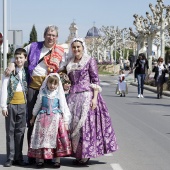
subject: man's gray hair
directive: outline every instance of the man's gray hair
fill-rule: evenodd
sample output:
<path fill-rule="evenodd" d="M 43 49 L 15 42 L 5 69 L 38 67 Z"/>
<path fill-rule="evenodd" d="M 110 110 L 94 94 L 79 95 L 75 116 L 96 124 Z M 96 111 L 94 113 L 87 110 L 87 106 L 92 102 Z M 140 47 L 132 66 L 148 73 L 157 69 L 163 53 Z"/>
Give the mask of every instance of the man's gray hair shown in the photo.
<path fill-rule="evenodd" d="M 44 31 L 44 37 L 46 35 L 49 30 L 55 30 L 56 32 L 57 38 L 58 36 L 58 27 L 54 25 L 50 25 L 46 27 Z"/>

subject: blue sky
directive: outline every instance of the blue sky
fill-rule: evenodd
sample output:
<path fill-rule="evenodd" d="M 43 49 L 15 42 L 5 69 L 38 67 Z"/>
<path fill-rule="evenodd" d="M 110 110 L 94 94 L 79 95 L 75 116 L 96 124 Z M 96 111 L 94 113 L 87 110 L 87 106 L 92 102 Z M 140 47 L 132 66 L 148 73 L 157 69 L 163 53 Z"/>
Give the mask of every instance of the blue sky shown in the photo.
<path fill-rule="evenodd" d="M 100 28 L 103 26 L 117 26 L 122 29 L 131 27 L 134 29 L 133 22 L 134 21 L 133 14 L 137 14 L 145 17 L 146 10 L 151 14 L 152 14 L 149 7 L 149 3 L 156 4 L 158 0 L 26 0 L 7 0 L 7 28 L 13 30 L 23 30 L 23 41 L 24 43 L 29 41 L 29 35 L 34 23 L 38 34 L 38 41 L 43 40 L 43 34 L 44 28 L 48 25 L 57 25 L 59 29 L 59 43 L 63 43 L 67 40 L 69 33 L 69 29 L 70 25 L 73 21 L 77 24 L 79 37 L 85 37 L 88 30 L 93 26 L 94 22 L 96 27 Z M 0 17 L 0 32 L 3 32 L 3 0 L 1 0 L 0 7 L 1 14 Z M 164 4 L 167 5 L 169 0 L 164 0 Z"/>

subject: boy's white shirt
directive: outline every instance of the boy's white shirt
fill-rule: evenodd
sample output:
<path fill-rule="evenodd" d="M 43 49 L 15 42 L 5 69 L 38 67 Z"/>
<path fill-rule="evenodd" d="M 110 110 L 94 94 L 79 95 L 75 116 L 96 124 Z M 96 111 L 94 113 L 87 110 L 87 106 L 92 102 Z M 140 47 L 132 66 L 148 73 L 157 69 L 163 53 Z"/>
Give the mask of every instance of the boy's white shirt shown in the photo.
<path fill-rule="evenodd" d="M 9 77 L 6 77 L 4 74 L 2 78 L 1 92 L 1 96 L 0 105 L 2 109 L 3 110 L 7 110 L 7 103 L 8 93 L 7 89 L 9 82 Z M 23 91 L 22 88 L 20 81 L 19 82 L 17 86 L 16 91 L 17 92 L 21 92 Z M 22 68 L 16 68 L 17 73 L 18 72 L 20 79 L 22 79 Z"/>

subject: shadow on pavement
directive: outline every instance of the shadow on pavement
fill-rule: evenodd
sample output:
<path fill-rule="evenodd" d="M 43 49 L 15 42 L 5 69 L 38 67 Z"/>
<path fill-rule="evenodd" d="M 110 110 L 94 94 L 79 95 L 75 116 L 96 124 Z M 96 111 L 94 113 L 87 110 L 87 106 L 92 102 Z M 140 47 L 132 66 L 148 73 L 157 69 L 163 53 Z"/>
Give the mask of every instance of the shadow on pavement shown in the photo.
<path fill-rule="evenodd" d="M 61 158 L 61 166 L 65 166 L 79 168 L 86 168 L 90 166 L 102 164 L 106 164 L 106 162 L 100 162 L 96 160 L 92 160 L 90 159 L 87 165 L 83 166 L 73 165 L 72 161 L 76 158 Z"/>
<path fill-rule="evenodd" d="M 168 105 L 164 104 L 162 104 L 154 103 L 156 104 L 152 103 L 146 103 L 138 102 L 134 102 L 132 103 L 128 103 L 126 104 L 133 105 L 148 105 L 159 106 L 170 107 L 170 104 L 166 104 Z M 143 100 L 142 98 L 141 100 Z M 140 100 L 140 99 L 139 98 L 139 100 Z M 160 100 L 160 99 L 159 98 L 159 100 Z"/>
<path fill-rule="evenodd" d="M 6 159 L 6 154 L 0 154 L 0 165 L 3 165 L 5 163 Z"/>

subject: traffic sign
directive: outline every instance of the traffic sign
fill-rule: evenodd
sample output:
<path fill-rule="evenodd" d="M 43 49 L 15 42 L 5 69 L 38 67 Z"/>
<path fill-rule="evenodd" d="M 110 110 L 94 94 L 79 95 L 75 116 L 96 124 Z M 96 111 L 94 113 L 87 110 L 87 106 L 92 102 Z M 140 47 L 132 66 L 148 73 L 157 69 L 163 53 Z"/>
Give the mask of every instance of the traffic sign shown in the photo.
<path fill-rule="evenodd" d="M 2 45 L 3 41 L 3 36 L 1 32 L 0 33 L 0 47 Z"/>

